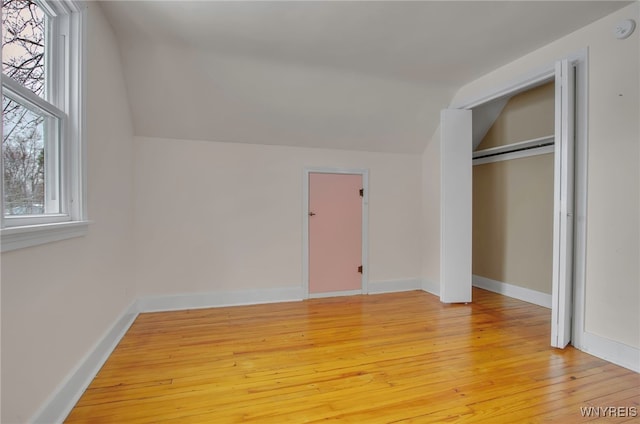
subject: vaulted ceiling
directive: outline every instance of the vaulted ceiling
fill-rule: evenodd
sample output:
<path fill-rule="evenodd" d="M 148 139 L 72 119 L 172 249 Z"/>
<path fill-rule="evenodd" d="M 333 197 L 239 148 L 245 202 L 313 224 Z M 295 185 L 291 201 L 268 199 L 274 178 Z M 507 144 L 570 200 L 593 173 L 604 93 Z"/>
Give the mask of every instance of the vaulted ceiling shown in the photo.
<path fill-rule="evenodd" d="M 118 38 L 136 135 L 153 137 L 407 153 L 421 152 L 437 127 L 440 109 L 445 108 L 458 88 L 492 70 L 619 9 L 630 2 L 602 1 L 439 1 L 410 2 L 396 1 L 290 1 L 108 1 L 100 3 Z"/>

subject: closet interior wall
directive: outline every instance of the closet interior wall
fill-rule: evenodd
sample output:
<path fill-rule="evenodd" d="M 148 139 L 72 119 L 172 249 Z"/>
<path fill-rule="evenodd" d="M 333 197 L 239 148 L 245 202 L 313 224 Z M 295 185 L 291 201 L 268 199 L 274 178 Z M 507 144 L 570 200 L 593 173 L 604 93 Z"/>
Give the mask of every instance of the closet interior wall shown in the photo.
<path fill-rule="evenodd" d="M 554 153 L 547 153 L 520 158 L 503 160 L 498 155 L 495 162 L 473 165 L 473 275 L 550 295 L 552 284 L 553 200 L 554 176 Z M 554 135 L 554 83 L 550 82 L 514 96 L 507 102 L 501 113 L 475 150 L 478 151 Z"/>

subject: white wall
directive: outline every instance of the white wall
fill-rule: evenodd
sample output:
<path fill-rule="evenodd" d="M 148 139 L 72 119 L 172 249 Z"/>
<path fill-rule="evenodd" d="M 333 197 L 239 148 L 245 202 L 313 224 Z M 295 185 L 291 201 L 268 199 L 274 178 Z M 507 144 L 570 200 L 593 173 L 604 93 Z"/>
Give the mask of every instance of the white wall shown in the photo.
<path fill-rule="evenodd" d="M 632 18 L 640 23 L 640 3 L 636 2 L 623 9 L 494 71 L 460 89 L 452 103 L 458 104 L 467 99 L 477 98 L 491 90 L 580 49 L 587 47 L 589 51 L 589 71 L 588 180 L 585 332 L 637 349 L 640 345 L 640 274 L 638 264 L 640 253 L 640 241 L 639 168 L 638 164 L 640 131 L 638 127 L 640 71 L 639 66 L 639 29 L 627 40 L 617 40 L 611 35 L 612 28 L 621 19 Z M 436 221 L 435 215 L 426 215 L 426 226 L 434 226 Z M 435 135 L 427 149 L 436 149 L 430 145 L 439 143 L 439 136 Z M 427 270 L 428 275 L 439 275 L 434 267 Z M 426 255 L 433 255 L 436 249 L 431 249 Z"/>
<path fill-rule="evenodd" d="M 117 47 L 111 30 L 95 4 L 90 4 L 88 19 L 88 82 L 87 91 L 88 207 L 89 217 L 94 223 L 90 225 L 88 236 L 9 252 L 2 254 L 2 423 L 26 423 L 55 389 L 74 368 L 133 299 L 132 234 L 132 129 Z"/>
<path fill-rule="evenodd" d="M 369 168 L 370 203 L 369 208 L 369 276 L 371 282 L 419 278 L 421 273 L 420 256 L 420 233 L 415 230 L 420 224 L 420 155 L 361 152 L 135 137 L 135 150 L 137 269 L 138 294 L 142 296 L 239 290 L 302 287 L 303 171 L 304 167 Z"/>
<path fill-rule="evenodd" d="M 122 52 L 134 120 L 135 132 L 137 136 L 277 145 L 316 146 L 382 152 L 420 153 L 423 147 L 423 135 L 433 127 L 433 115 L 449 100 L 455 89 L 447 84 L 426 84 L 378 77 L 367 74 L 252 57 L 215 54 L 189 45 L 167 45 L 138 38 L 122 44 Z M 157 89 L 161 81 L 163 89 Z M 148 77 L 151 69 L 154 76 Z"/>

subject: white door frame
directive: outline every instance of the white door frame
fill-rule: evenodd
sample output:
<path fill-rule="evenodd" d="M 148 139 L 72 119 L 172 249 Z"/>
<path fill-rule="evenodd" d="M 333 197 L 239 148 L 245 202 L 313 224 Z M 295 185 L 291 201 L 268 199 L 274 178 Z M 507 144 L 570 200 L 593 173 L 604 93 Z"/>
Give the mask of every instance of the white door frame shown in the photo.
<path fill-rule="evenodd" d="M 470 109 L 508 95 L 513 95 L 527 90 L 548 81 L 554 80 L 557 62 L 566 59 L 576 70 L 575 114 L 574 199 L 574 246 L 573 279 L 573 311 L 564 311 L 573 316 L 572 329 L 572 344 L 578 348 L 582 348 L 584 344 L 584 314 L 585 292 L 586 252 L 587 174 L 588 140 L 588 49 L 585 48 L 554 61 L 513 80 L 487 90 L 484 94 L 455 103 L 450 108 Z"/>
<path fill-rule="evenodd" d="M 309 188 L 309 177 L 311 173 L 341 174 L 352 175 L 361 175 L 364 192 L 362 206 L 362 261 L 363 271 L 361 277 L 361 290 L 356 293 L 349 292 L 331 293 L 324 295 L 329 296 L 339 294 L 345 295 L 350 294 L 368 293 L 368 240 L 369 236 L 368 231 L 368 216 L 369 188 L 368 179 L 369 171 L 366 169 L 350 169 L 323 167 L 305 167 L 303 171 L 303 193 L 302 197 L 303 201 L 302 214 L 303 229 L 302 238 L 302 280 L 303 298 L 310 298 L 309 287 L 309 197 L 310 193 Z M 322 296 L 313 296 L 316 297 L 324 297 Z"/>

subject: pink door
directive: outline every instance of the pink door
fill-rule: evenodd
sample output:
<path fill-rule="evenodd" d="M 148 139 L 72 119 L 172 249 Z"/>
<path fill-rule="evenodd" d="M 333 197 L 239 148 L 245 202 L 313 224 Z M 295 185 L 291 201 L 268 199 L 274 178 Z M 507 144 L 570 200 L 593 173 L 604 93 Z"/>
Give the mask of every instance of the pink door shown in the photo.
<path fill-rule="evenodd" d="M 362 188 L 362 175 L 313 173 L 309 173 L 309 294 L 357 290 L 361 290 L 362 286 L 360 267 L 362 258 L 362 198 L 359 192 Z"/>

